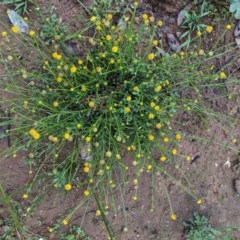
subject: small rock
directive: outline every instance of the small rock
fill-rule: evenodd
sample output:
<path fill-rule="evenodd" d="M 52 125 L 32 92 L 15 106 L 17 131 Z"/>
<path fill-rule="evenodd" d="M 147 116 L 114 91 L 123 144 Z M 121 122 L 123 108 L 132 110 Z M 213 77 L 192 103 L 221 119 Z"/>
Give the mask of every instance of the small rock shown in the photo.
<path fill-rule="evenodd" d="M 239 194 L 240 194 L 240 180 L 239 179 L 235 179 L 234 181 L 233 179 L 233 183 L 235 191 Z"/>

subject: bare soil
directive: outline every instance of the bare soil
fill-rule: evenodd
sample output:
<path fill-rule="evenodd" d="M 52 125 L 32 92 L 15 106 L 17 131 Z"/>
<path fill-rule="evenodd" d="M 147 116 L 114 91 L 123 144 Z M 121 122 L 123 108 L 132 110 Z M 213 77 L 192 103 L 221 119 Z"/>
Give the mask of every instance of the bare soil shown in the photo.
<path fill-rule="evenodd" d="M 209 217 L 210 223 L 215 227 L 223 227 L 227 225 L 240 225 L 240 195 L 234 190 L 234 180 L 240 179 L 240 171 L 233 165 L 240 160 L 238 154 L 240 140 L 232 144 L 231 139 L 240 139 L 240 126 L 231 124 L 220 117 L 219 121 L 215 120 L 209 120 L 209 125 L 205 126 L 196 118 L 182 113 L 175 119 L 184 124 L 177 126 L 179 131 L 184 131 L 188 134 L 179 145 L 179 153 L 192 156 L 200 156 L 191 164 L 179 157 L 176 161 L 197 191 L 202 196 L 203 204 L 198 206 L 195 200 L 175 182 L 163 181 L 159 175 L 155 177 L 154 209 L 151 205 L 152 193 L 151 184 L 152 174 L 143 173 L 139 186 L 139 196 L 136 202 L 132 200 L 134 187 L 130 180 L 125 186 L 124 201 L 121 193 L 117 188 L 115 192 L 116 210 L 109 204 L 108 218 L 118 238 L 126 240 L 158 240 L 180 240 L 185 239 L 183 223 L 196 211 Z M 66 214 L 68 210 L 76 205 L 82 197 L 80 192 L 76 189 L 67 195 L 58 191 L 48 192 L 48 186 L 44 185 L 40 188 L 36 188 L 27 201 L 22 201 L 22 195 L 24 188 L 31 180 L 32 176 L 29 172 L 29 168 L 24 161 L 26 152 L 15 157 L 4 159 L 0 155 L 0 180 L 3 184 L 6 193 L 11 195 L 12 201 L 19 202 L 23 209 L 32 206 L 32 200 L 41 192 L 46 194 L 31 216 L 26 217 L 25 224 L 30 232 L 44 236 L 48 239 L 60 239 L 54 234 L 48 232 L 48 227 L 52 226 L 57 220 Z M 106 240 L 107 236 L 103 221 L 94 215 L 97 208 L 95 201 L 90 201 L 88 205 L 81 208 L 76 213 L 70 223 L 81 225 L 84 231 L 94 240 Z M 175 34 L 179 30 L 176 25 L 177 14 L 183 7 L 182 1 L 172 1 L 168 3 L 157 1 L 145 1 L 141 4 L 146 7 L 146 11 L 154 14 L 157 19 L 163 19 L 165 24 L 165 32 L 171 32 Z M 42 8 L 46 10 L 52 5 L 54 10 L 64 23 L 68 23 L 70 31 L 75 31 L 79 26 L 72 21 L 79 13 L 86 14 L 77 1 L 69 0 L 52 0 L 50 1 L 38 1 Z M 205 105 L 212 108 L 216 111 L 238 118 L 240 117 L 239 106 L 240 97 L 236 96 L 230 99 L 213 92 L 206 92 L 204 96 Z M 176 222 L 170 219 L 169 205 L 162 184 L 165 184 L 171 199 L 173 209 L 177 216 Z M 1 215 L 0 219 L 8 218 L 8 213 L 4 205 L 0 202 Z M 10 26 L 5 13 L 5 8 L 1 6 L 0 13 L 3 22 Z M 0 153 L 7 147 L 7 140 L 3 138 L 0 142 Z M 234 41 L 232 31 L 225 38 L 225 40 Z M 131 156 L 126 154 L 125 161 L 130 166 Z M 184 177 L 178 169 L 174 169 L 180 178 Z M 4 74 L 4 67 L 0 64 L 0 74 Z M 68 227 L 62 227 L 59 233 L 67 231 Z M 235 233 L 236 239 L 240 239 L 240 233 Z M 28 19 L 34 19 L 31 11 Z M 0 236 L 5 226 L 1 226 Z M 240 74 L 238 69 L 234 74 Z M 4 29 L 0 25 L 0 32 Z M 131 171 L 128 176 L 131 180 Z M 228 69 L 229 73 L 234 69 Z M 84 1 L 85 5 L 90 2 Z"/>

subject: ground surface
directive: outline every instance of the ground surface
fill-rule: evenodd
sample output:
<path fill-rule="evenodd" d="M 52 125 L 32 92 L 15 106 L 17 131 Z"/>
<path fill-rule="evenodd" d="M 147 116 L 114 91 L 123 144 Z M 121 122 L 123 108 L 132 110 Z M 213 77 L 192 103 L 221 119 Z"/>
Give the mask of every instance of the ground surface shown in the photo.
<path fill-rule="evenodd" d="M 116 210 L 109 206 L 108 217 L 119 239 L 130 240 L 158 239 L 163 240 L 179 240 L 184 239 L 183 227 L 182 222 L 188 220 L 195 210 L 207 215 L 212 225 L 218 227 L 240 224 L 240 197 L 233 188 L 233 180 L 240 178 L 240 171 L 233 166 L 228 167 L 227 161 L 233 162 L 238 159 L 238 153 L 240 141 L 232 144 L 231 139 L 240 139 L 240 126 L 234 126 L 223 121 L 210 121 L 207 129 L 198 122 L 188 118 L 184 115 L 179 115 L 178 120 L 186 124 L 177 128 L 187 131 L 190 135 L 183 140 L 179 146 L 179 152 L 189 156 L 199 155 L 200 157 L 192 164 L 179 158 L 179 163 L 182 167 L 185 174 L 201 195 L 203 202 L 202 206 L 196 205 L 196 201 L 185 192 L 175 183 L 165 182 L 171 198 L 174 211 L 178 217 L 176 221 L 171 221 L 169 215 L 169 207 L 161 184 L 160 177 L 155 179 L 154 209 L 151 213 L 151 193 L 150 184 L 151 176 L 145 173 L 140 180 L 139 196 L 137 201 L 132 201 L 132 193 L 135 187 L 130 183 L 126 185 L 124 202 L 121 193 L 116 190 Z M 82 194 L 76 190 L 66 197 L 64 193 L 54 192 L 46 195 L 31 217 L 26 218 L 26 226 L 31 232 L 45 236 L 49 239 L 59 239 L 55 235 L 48 232 L 47 228 L 66 213 L 68 209 L 76 205 Z M 0 179 L 7 194 L 12 194 L 12 199 L 26 207 L 31 205 L 31 201 L 40 189 L 35 190 L 28 202 L 23 202 L 21 198 L 24 185 L 30 181 L 29 168 L 24 162 L 25 157 L 23 153 L 15 158 L 1 159 L 0 164 Z M 84 231 L 94 240 L 106 240 L 107 236 L 102 220 L 95 216 L 96 204 L 90 202 L 87 209 L 82 207 L 72 219 L 70 223 L 81 225 Z M 163 4 L 158 1 L 146 1 L 142 4 L 159 19 L 163 19 L 166 25 L 165 31 L 177 31 L 176 18 L 183 5 L 180 1 L 171 1 L 172 4 Z M 210 106 L 221 113 L 240 118 L 239 105 L 239 95 L 230 100 L 218 95 L 218 100 L 212 101 L 216 96 L 211 91 L 204 96 L 206 106 Z M 69 19 L 76 17 L 80 12 L 85 13 L 76 1 L 52 0 L 47 2 L 51 2 L 57 15 L 62 18 L 63 22 L 69 22 Z M 5 9 L 1 7 L 0 12 L 1 18 L 7 26 L 11 26 L 5 13 Z M 7 147 L 7 140 L 0 140 L 0 152 Z M 45 1 L 38 1 L 46 11 L 50 4 L 46 4 Z M 234 41 L 232 31 L 227 36 L 227 41 Z M 191 138 L 191 134 L 207 140 L 202 141 Z M 0 218 L 6 218 L 9 214 L 4 210 Z M 71 25 L 70 28 L 73 32 L 79 26 Z M 131 156 L 126 155 L 126 162 L 131 161 Z M 40 191 L 47 192 L 47 186 L 44 186 Z M 66 231 L 68 227 L 62 227 L 61 232 Z M 1 66 L 0 71 L 3 75 L 5 70 Z M 240 233 L 236 233 L 236 237 L 240 240 Z M 82 218 L 84 211 L 88 211 L 84 218 Z M 0 208 L 4 209 L 4 206 L 0 204 Z M 29 18 L 35 18 L 30 14 Z"/>

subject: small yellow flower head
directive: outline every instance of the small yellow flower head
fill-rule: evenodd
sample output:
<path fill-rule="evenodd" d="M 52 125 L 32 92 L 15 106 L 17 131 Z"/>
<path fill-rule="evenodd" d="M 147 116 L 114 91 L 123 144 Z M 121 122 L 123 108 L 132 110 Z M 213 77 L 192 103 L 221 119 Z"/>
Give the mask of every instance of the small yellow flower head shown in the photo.
<path fill-rule="evenodd" d="M 24 193 L 22 196 L 23 199 L 26 199 L 30 196 L 28 194 Z"/>
<path fill-rule="evenodd" d="M 79 65 L 82 65 L 83 64 L 83 60 L 79 59 L 78 62 Z"/>
<path fill-rule="evenodd" d="M 162 25 L 163 27 L 163 22 L 164 21 L 160 20 L 157 22 L 157 26 L 161 27 Z"/>
<path fill-rule="evenodd" d="M 152 42 L 154 46 L 157 46 L 158 44 L 158 40 L 153 40 Z"/>
<path fill-rule="evenodd" d="M 69 183 L 67 184 L 65 184 L 64 188 L 66 191 L 70 191 L 72 189 L 72 185 Z"/>
<path fill-rule="evenodd" d="M 127 114 L 128 113 L 131 111 L 130 107 L 125 107 L 124 110 Z"/>
<path fill-rule="evenodd" d="M 53 104 L 54 107 L 58 107 L 59 103 L 56 101 L 54 101 Z"/>
<path fill-rule="evenodd" d="M 162 128 L 162 124 L 160 123 L 158 123 L 154 126 L 158 129 L 161 129 Z"/>
<path fill-rule="evenodd" d="M 167 157 L 163 155 L 160 157 L 160 161 L 165 162 L 167 158 L 165 158 Z"/>
<path fill-rule="evenodd" d="M 233 140 L 232 138 L 232 143 L 236 143 L 237 141 L 237 139 L 235 137 Z"/>
<path fill-rule="evenodd" d="M 184 50 L 183 52 L 182 50 L 180 53 L 180 56 L 184 56 L 185 54 Z"/>
<path fill-rule="evenodd" d="M 58 52 L 53 52 L 52 55 L 53 58 L 57 60 L 61 60 L 62 57 L 61 54 L 56 53 Z"/>
<path fill-rule="evenodd" d="M 101 215 L 101 211 L 99 210 L 98 209 L 95 213 L 95 216 L 100 216 Z"/>
<path fill-rule="evenodd" d="M 150 16 L 149 18 L 150 22 L 154 22 L 155 21 L 155 17 L 154 16 Z"/>
<path fill-rule="evenodd" d="M 154 53 L 150 53 L 150 55 L 149 53 L 147 57 L 148 59 L 149 60 L 153 60 L 155 56 L 154 57 Z"/>
<path fill-rule="evenodd" d="M 83 92 L 87 91 L 87 88 L 84 84 L 81 88 L 82 93 Z"/>
<path fill-rule="evenodd" d="M 225 79 L 227 77 L 225 73 L 223 71 L 221 72 L 220 73 L 220 77 L 221 79 Z"/>
<path fill-rule="evenodd" d="M 137 200 L 137 196 L 133 196 L 133 200 L 136 201 Z"/>
<path fill-rule="evenodd" d="M 148 135 L 148 140 L 151 141 L 153 141 L 155 137 L 151 134 Z"/>
<path fill-rule="evenodd" d="M 154 119 L 154 117 L 155 117 L 153 113 L 150 113 L 148 116 L 149 119 Z"/>
<path fill-rule="evenodd" d="M 34 36 L 35 35 L 35 31 L 31 30 L 29 33 L 30 36 Z"/>
<path fill-rule="evenodd" d="M 152 169 L 152 165 L 150 163 L 147 167 L 147 170 L 151 170 Z"/>
<path fill-rule="evenodd" d="M 89 169 L 90 170 L 88 166 L 85 166 L 83 170 L 85 173 L 89 173 Z"/>
<path fill-rule="evenodd" d="M 227 30 L 229 30 L 233 27 L 229 24 L 227 24 L 226 27 Z"/>
<path fill-rule="evenodd" d="M 209 26 L 206 27 L 206 31 L 209 33 L 211 33 L 213 31 L 213 27 L 209 25 Z"/>
<path fill-rule="evenodd" d="M 175 139 L 177 140 L 181 140 L 181 138 L 182 138 L 180 134 L 179 133 L 175 135 Z"/>
<path fill-rule="evenodd" d="M 87 136 L 85 139 L 86 142 L 90 142 L 91 141 L 91 137 Z"/>
<path fill-rule="evenodd" d="M 189 161 L 191 160 L 191 157 L 190 156 L 186 156 L 186 160 Z"/>
<path fill-rule="evenodd" d="M 92 16 L 90 19 L 91 22 L 95 22 L 97 18 L 95 17 L 97 16 Z"/>
<path fill-rule="evenodd" d="M 19 28 L 16 26 L 12 26 L 12 28 L 11 29 L 13 33 L 19 33 Z"/>
<path fill-rule="evenodd" d="M 70 69 L 71 74 L 72 73 L 75 73 L 77 70 L 78 69 L 74 66 L 73 65 Z"/>
<path fill-rule="evenodd" d="M 96 104 L 92 101 L 91 100 L 88 104 L 90 108 L 93 108 L 95 105 Z"/>
<path fill-rule="evenodd" d="M 84 193 L 85 196 L 89 196 L 90 192 L 89 190 L 85 190 Z"/>
<path fill-rule="evenodd" d="M 68 224 L 68 220 L 67 219 L 63 219 L 62 223 L 63 225 L 67 225 Z"/>
<path fill-rule="evenodd" d="M 56 80 L 58 83 L 61 83 L 62 81 L 63 80 L 61 76 L 58 76 Z"/>
<path fill-rule="evenodd" d="M 111 151 L 107 151 L 105 154 L 106 157 L 109 158 L 113 155 L 112 154 Z"/>
<path fill-rule="evenodd" d="M 0 34 L 4 37 L 8 34 L 6 33 L 8 32 L 4 31 Z"/>
<path fill-rule="evenodd" d="M 211 57 L 211 55 L 212 57 L 214 53 L 212 52 L 214 51 L 209 51 L 208 55 Z"/>
<path fill-rule="evenodd" d="M 117 53 L 118 51 L 118 47 L 117 46 L 113 46 L 111 50 L 112 50 L 113 53 Z"/>
<path fill-rule="evenodd" d="M 64 134 L 64 139 L 69 140 L 71 136 L 68 132 Z"/>
<path fill-rule="evenodd" d="M 155 103 L 154 102 L 150 102 L 150 106 L 153 107 L 155 106 Z"/>
<path fill-rule="evenodd" d="M 126 99 L 126 100 L 130 102 L 132 100 L 131 96 L 127 96 Z"/>
<path fill-rule="evenodd" d="M 199 31 L 197 31 L 196 34 L 197 36 L 201 36 L 202 33 Z"/>
<path fill-rule="evenodd" d="M 30 135 L 36 140 L 38 140 L 40 138 L 40 134 L 34 129 L 30 129 L 29 132 Z"/>
<path fill-rule="evenodd" d="M 148 15 L 147 14 L 143 14 L 142 17 L 144 20 L 147 19 L 148 19 Z"/>
<path fill-rule="evenodd" d="M 174 214 L 171 214 L 171 218 L 172 220 L 176 220 L 177 218 L 178 217 Z"/>
<path fill-rule="evenodd" d="M 202 56 L 200 55 L 204 55 L 204 50 L 202 49 L 199 50 L 199 55 Z"/>
<path fill-rule="evenodd" d="M 112 39 L 111 35 L 107 35 L 106 38 L 107 41 L 110 41 Z"/>
<path fill-rule="evenodd" d="M 172 152 L 173 155 L 177 155 L 177 149 L 173 149 Z"/>
<path fill-rule="evenodd" d="M 169 142 L 169 138 L 165 137 L 164 136 L 163 140 L 165 143 Z"/>
<path fill-rule="evenodd" d="M 133 89 L 133 91 L 138 92 L 139 91 L 139 87 L 138 86 L 134 86 Z"/>
<path fill-rule="evenodd" d="M 202 202 L 201 198 L 200 200 L 199 198 L 197 201 L 197 205 L 198 203 L 200 205 Z"/>
<path fill-rule="evenodd" d="M 154 88 L 154 92 L 158 92 L 163 88 L 161 87 L 163 86 L 159 85 Z"/>
<path fill-rule="evenodd" d="M 107 16 L 107 17 L 110 21 L 113 17 L 113 16 L 110 12 Z"/>

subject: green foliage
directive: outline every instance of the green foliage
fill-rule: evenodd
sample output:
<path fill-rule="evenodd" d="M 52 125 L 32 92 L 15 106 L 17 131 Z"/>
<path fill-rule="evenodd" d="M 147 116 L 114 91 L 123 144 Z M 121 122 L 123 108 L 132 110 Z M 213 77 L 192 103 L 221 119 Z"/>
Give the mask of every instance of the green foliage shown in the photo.
<path fill-rule="evenodd" d="M 10 4 L 14 5 L 15 9 L 14 9 L 17 13 L 22 14 L 27 14 L 28 12 L 29 5 L 34 3 L 34 1 L 32 0 L 2 0 L 1 4 Z"/>
<path fill-rule="evenodd" d="M 228 226 L 224 228 L 220 229 L 215 228 L 210 225 L 207 218 L 204 216 L 199 215 L 196 211 L 193 215 L 187 222 L 184 222 L 183 224 L 187 233 L 186 240 L 197 240 L 201 239 L 208 240 L 214 240 L 218 239 L 225 240 L 236 240 L 236 238 L 232 236 L 233 231 L 239 231 L 239 227 L 230 227 Z"/>
<path fill-rule="evenodd" d="M 68 233 L 63 234 L 60 236 L 60 240 L 91 240 L 91 238 L 87 236 L 83 230 L 78 226 L 73 225 L 70 229 L 70 232 Z"/>
<path fill-rule="evenodd" d="M 229 0 L 230 4 L 229 9 L 230 12 L 234 14 L 234 16 L 236 19 L 240 19 L 240 1 L 238 0 Z"/>
<path fill-rule="evenodd" d="M 205 216 L 200 216 L 196 211 L 193 216 L 190 218 L 188 222 L 184 222 L 184 225 L 187 232 L 187 235 L 186 240 L 197 240 L 201 239 L 208 240 L 214 240 L 215 238 L 215 237 L 221 232 L 209 225 L 208 220 Z"/>

